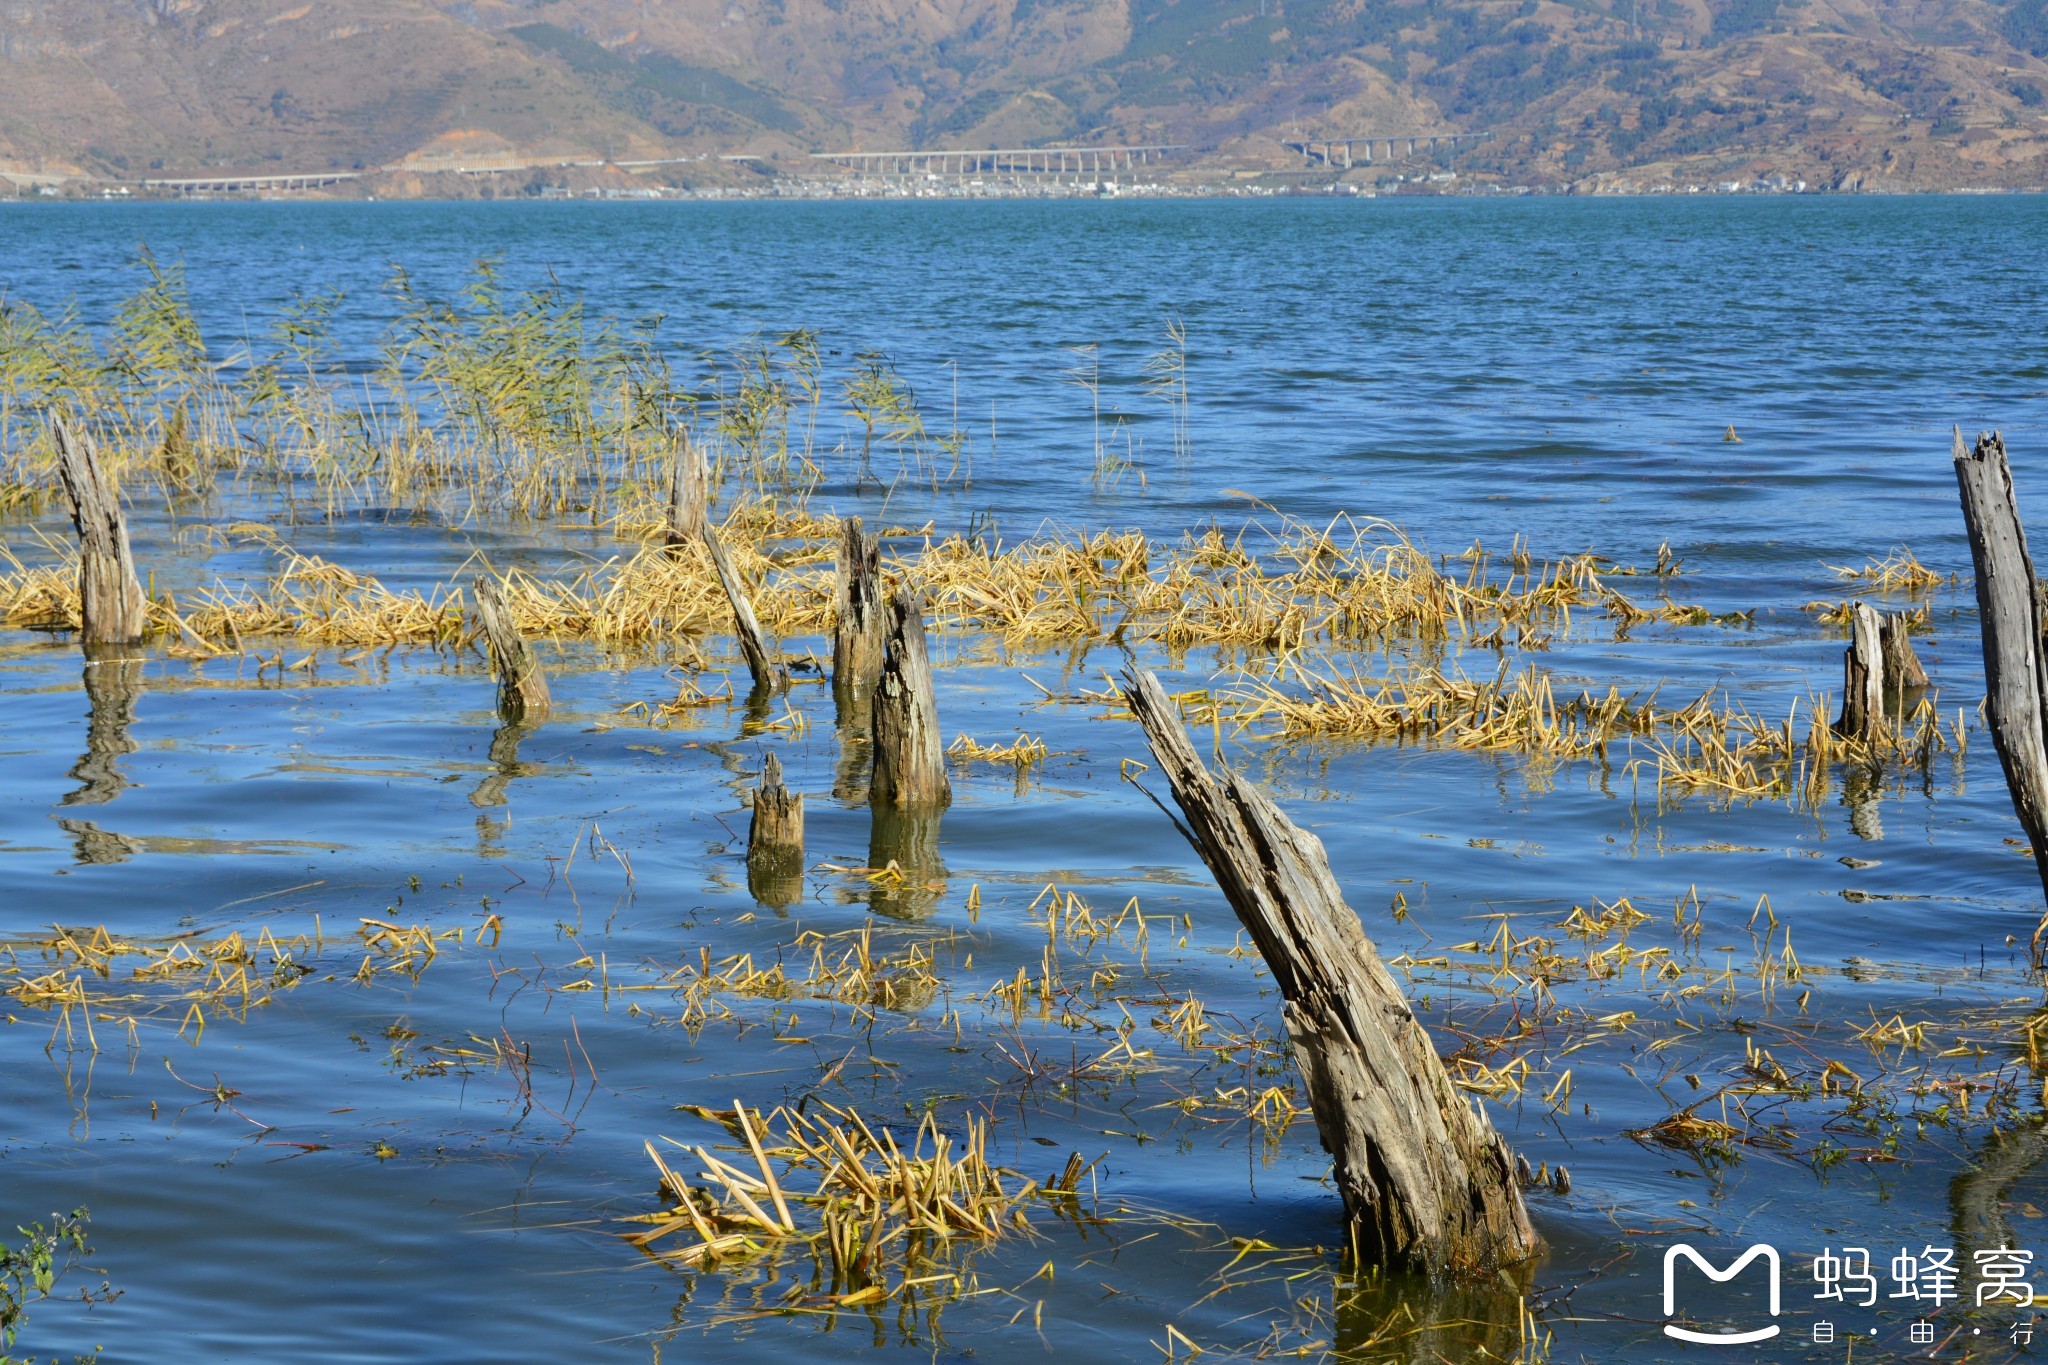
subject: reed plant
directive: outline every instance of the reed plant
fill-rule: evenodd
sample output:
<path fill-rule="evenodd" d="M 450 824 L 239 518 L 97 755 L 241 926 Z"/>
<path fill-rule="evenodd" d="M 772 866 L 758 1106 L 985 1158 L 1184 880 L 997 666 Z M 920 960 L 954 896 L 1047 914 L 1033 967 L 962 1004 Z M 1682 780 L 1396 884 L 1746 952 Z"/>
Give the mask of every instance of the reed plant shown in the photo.
<path fill-rule="evenodd" d="M 1145 393 L 1166 405 L 1170 416 L 1172 452 L 1176 465 L 1184 470 L 1192 461 L 1192 417 L 1188 381 L 1187 331 L 1183 319 L 1169 313 L 1163 322 L 1167 345 L 1148 359 L 1145 368 Z"/>
<path fill-rule="evenodd" d="M 1944 584 L 1956 582 L 1954 575 L 1944 576 L 1920 562 L 1909 547 L 1900 546 L 1883 558 L 1871 558 L 1859 566 L 1827 565 L 1837 578 L 1862 584 L 1879 593 L 1923 594 Z"/>
<path fill-rule="evenodd" d="M 946 1133 L 929 1113 L 907 1139 L 849 1109 L 816 1099 L 807 1105 L 755 1115 L 735 1100 L 729 1111 L 684 1106 L 740 1139 L 729 1160 L 714 1154 L 710 1146 L 665 1140 L 669 1153 L 647 1142 L 668 1206 L 639 1220 L 653 1225 L 628 1239 L 668 1262 L 697 1267 L 798 1253 L 814 1263 L 811 1291 L 824 1307 L 887 1301 L 932 1274 L 949 1279 L 950 1251 L 1029 1232 L 1031 1206 L 1073 1199 L 1087 1166 L 1077 1155 L 1042 1185 L 990 1160 L 988 1120 L 970 1118 L 959 1135 Z M 691 1159 L 680 1172 L 670 1163 L 675 1152 Z M 655 1247 L 678 1234 L 689 1234 L 679 1246 Z"/>
<path fill-rule="evenodd" d="M 914 391 L 898 372 L 893 361 L 881 351 L 864 350 L 856 354 L 854 372 L 842 381 L 841 390 L 847 414 L 860 423 L 862 442 L 856 467 L 856 482 L 874 479 L 872 456 L 877 436 L 897 451 L 900 466 L 906 458 L 921 465 L 920 451 L 927 436 Z"/>

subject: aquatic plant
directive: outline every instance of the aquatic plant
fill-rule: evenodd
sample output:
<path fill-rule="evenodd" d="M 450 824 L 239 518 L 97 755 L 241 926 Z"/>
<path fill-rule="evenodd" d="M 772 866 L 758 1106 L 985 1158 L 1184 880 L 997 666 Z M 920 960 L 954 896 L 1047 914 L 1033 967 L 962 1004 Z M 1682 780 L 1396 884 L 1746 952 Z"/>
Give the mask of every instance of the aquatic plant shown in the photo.
<path fill-rule="evenodd" d="M 809 1291 L 842 1306 L 885 1300 L 930 1273 L 950 1280 L 943 1255 L 957 1241 L 986 1242 L 1029 1229 L 1031 1205 L 1074 1198 L 1087 1165 L 1076 1155 L 1044 1185 L 995 1164 L 988 1157 L 989 1124 L 970 1118 L 958 1138 L 944 1132 L 929 1114 L 908 1140 L 848 1109 L 820 1101 L 811 1112 L 781 1108 L 757 1117 L 735 1101 L 730 1111 L 681 1106 L 700 1117 L 718 1123 L 743 1141 L 737 1165 L 714 1156 L 706 1145 L 663 1141 L 696 1160 L 697 1184 L 680 1175 L 652 1142 L 645 1144 L 671 1206 L 642 1219 L 655 1225 L 629 1238 L 643 1249 L 682 1231 L 695 1234 L 695 1242 L 657 1253 L 664 1259 L 699 1267 L 797 1245 L 816 1263 Z"/>
<path fill-rule="evenodd" d="M 899 461 L 907 453 L 915 460 L 926 434 L 914 391 L 901 377 L 890 357 L 880 351 L 862 350 L 854 356 L 855 371 L 842 381 L 841 390 L 848 414 L 862 425 L 862 441 L 856 469 L 857 482 L 873 478 L 872 459 L 873 444 L 878 434 L 898 451 Z"/>
<path fill-rule="evenodd" d="M 4 1354 L 13 1347 L 30 1305 L 51 1295 L 58 1279 L 91 1252 L 84 1233 L 91 1214 L 82 1206 L 67 1214 L 52 1214 L 49 1226 L 38 1222 L 16 1229 L 26 1240 L 18 1246 L 0 1245 L 0 1362 L 12 1359 Z"/>
<path fill-rule="evenodd" d="M 54 928 L 46 939 L 0 944 L 0 992 L 25 1007 L 53 1014 L 52 1036 L 95 1053 L 101 1048 L 94 1021 L 116 1024 L 132 1044 L 140 1024 L 176 1024 L 176 1034 L 197 1040 L 212 1021 L 246 1021 L 251 1011 L 270 1004 L 328 963 L 328 940 L 319 933 L 279 936 L 266 925 L 249 936 L 238 930 L 217 938 L 152 941 L 117 937 L 104 926 Z M 472 933 L 458 928 L 442 930 L 365 918 L 356 936 L 363 953 L 350 978 L 366 985 L 387 974 L 415 982 L 447 942 L 494 943 L 499 924 L 491 915 Z M 23 967 L 24 955 L 36 965 Z"/>
<path fill-rule="evenodd" d="M 1191 462 L 1193 446 L 1192 420 L 1187 373 L 1188 359 L 1186 326 L 1180 317 L 1170 314 L 1163 320 L 1167 345 L 1147 360 L 1144 393 L 1163 402 L 1170 413 L 1173 455 L 1177 466 L 1184 468 Z"/>
<path fill-rule="evenodd" d="M 1882 559 L 1872 558 L 1860 566 L 1826 565 L 1838 578 L 1866 584 L 1874 591 L 1918 594 L 1954 580 L 1953 575 L 1946 577 L 1922 564 L 1909 548 L 1901 546 Z"/>

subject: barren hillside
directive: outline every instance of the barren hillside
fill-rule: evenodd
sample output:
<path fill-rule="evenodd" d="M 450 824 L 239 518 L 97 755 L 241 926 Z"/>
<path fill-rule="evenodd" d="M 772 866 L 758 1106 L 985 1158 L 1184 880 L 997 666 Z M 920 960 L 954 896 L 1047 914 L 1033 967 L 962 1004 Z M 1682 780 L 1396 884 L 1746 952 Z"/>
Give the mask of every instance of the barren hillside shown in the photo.
<path fill-rule="evenodd" d="M 705 151 L 773 153 L 848 148 L 1015 146 L 1070 141 L 1170 141 L 1189 144 L 1207 165 L 1298 166 L 1283 140 L 1459 129 L 1493 134 L 1459 169 L 1542 183 L 1608 184 L 1770 173 L 1827 185 L 1951 186 L 2048 183 L 2048 20 L 2030 0 L 1435 0 L 1383 4 L 1340 0 L 335 0 L 0 0 L 0 165 L 127 175 L 233 169 L 409 168 L 582 156 L 626 161 Z"/>

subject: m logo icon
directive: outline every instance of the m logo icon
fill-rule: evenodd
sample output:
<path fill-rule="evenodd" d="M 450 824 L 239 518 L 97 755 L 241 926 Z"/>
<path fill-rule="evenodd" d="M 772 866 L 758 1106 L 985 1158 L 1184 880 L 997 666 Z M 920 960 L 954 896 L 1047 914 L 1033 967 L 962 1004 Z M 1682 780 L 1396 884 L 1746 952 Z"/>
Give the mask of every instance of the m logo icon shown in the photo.
<path fill-rule="evenodd" d="M 1667 1319 L 1676 1313 L 1675 1265 L 1682 1255 L 1710 1280 L 1721 1284 L 1731 1280 L 1757 1259 L 1762 1258 L 1767 1264 L 1769 1275 L 1769 1312 L 1774 1318 L 1780 1313 L 1780 1260 L 1775 1248 L 1767 1244 L 1754 1244 L 1725 1270 L 1717 1269 L 1689 1245 L 1680 1243 L 1670 1247 L 1665 1254 L 1663 1270 L 1663 1309 Z M 1663 1330 L 1668 1337 L 1701 1344 L 1728 1345 L 1755 1343 L 1778 1336 L 1781 1328 L 1775 1324 L 1745 1332 L 1712 1333 L 1695 1331 L 1667 1323 Z"/>

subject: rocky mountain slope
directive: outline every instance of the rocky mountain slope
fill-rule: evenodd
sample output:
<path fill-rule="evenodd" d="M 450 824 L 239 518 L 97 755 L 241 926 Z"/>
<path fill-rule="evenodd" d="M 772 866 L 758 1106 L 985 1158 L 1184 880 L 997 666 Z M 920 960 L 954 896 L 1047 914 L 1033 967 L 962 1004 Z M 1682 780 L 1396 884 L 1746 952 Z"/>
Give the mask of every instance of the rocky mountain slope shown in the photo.
<path fill-rule="evenodd" d="M 1587 187 L 1782 175 L 1819 185 L 1921 187 L 2048 184 L 2048 18 L 2038 0 L 1240 0 L 0 0 L 0 165 L 122 176 L 236 170 L 408 167 L 559 157 L 650 159 L 702 151 L 784 154 L 850 148 L 1030 146 L 1066 142 L 1182 142 L 1209 168 L 1300 166 L 1286 140 L 1460 129 L 1492 134 L 1478 149 L 1439 155 L 1465 174 Z"/>

